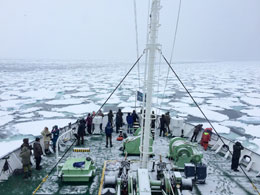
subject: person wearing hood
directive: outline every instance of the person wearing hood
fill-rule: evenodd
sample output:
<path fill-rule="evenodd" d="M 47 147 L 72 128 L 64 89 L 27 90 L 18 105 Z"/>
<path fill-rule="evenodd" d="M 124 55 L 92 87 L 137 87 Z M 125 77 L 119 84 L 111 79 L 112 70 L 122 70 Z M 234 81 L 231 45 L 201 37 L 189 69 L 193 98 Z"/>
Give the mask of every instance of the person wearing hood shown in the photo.
<path fill-rule="evenodd" d="M 110 142 L 110 147 L 112 147 L 112 136 L 113 128 L 111 123 L 109 122 L 108 122 L 105 128 L 106 140 L 106 147 L 108 147 L 108 139 Z"/>
<path fill-rule="evenodd" d="M 51 139 L 51 133 L 48 128 L 49 127 L 45 127 L 43 131 L 42 130 L 41 134 L 43 137 L 44 141 L 44 145 L 45 153 L 46 155 L 51 153 L 49 149 L 49 143 Z"/>
<path fill-rule="evenodd" d="M 25 178 L 25 179 L 31 176 L 31 163 L 30 159 L 31 155 L 31 146 L 29 144 L 29 140 L 28 138 L 24 138 L 23 140 L 23 144 L 21 145 L 21 149 L 20 156 L 22 160 L 20 161 L 22 161 L 24 174 L 23 178 Z"/>
<path fill-rule="evenodd" d="M 240 142 L 236 142 L 233 146 L 233 150 L 232 159 L 231 169 L 237 172 L 240 171 L 236 168 L 238 168 L 240 156 L 241 156 L 241 150 L 245 149 L 244 148 Z"/>
<path fill-rule="evenodd" d="M 41 160 L 41 155 L 43 154 L 42 149 L 40 142 L 40 138 L 38 137 L 37 137 L 33 145 L 34 156 L 36 161 L 36 170 L 41 170 L 42 167 L 40 166 Z"/>

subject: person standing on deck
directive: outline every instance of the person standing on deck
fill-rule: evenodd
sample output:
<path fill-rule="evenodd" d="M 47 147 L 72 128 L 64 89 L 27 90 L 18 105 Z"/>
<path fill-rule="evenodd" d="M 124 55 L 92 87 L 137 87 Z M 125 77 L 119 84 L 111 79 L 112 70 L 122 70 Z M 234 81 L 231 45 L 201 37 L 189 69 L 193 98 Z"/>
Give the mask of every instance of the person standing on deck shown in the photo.
<path fill-rule="evenodd" d="M 119 109 L 116 115 L 116 133 L 118 133 L 120 128 L 123 126 L 123 116 L 122 118 L 123 114 L 121 111 L 121 109 Z"/>
<path fill-rule="evenodd" d="M 138 115 L 137 115 L 135 110 L 134 109 L 132 115 L 133 119 L 133 123 L 137 122 L 138 120 L 139 122 L 139 118 Z"/>
<path fill-rule="evenodd" d="M 133 126 L 133 118 L 131 114 L 132 113 L 128 113 L 127 117 L 126 118 L 126 119 L 128 126 L 127 131 L 129 134 L 132 130 Z"/>
<path fill-rule="evenodd" d="M 240 142 L 236 142 L 233 146 L 233 151 L 232 160 L 231 169 L 237 172 L 240 171 L 236 168 L 238 168 L 240 156 L 241 156 L 241 150 L 245 149 L 244 148 Z"/>
<path fill-rule="evenodd" d="M 92 121 L 93 119 L 91 115 L 89 114 L 91 113 L 89 113 L 86 119 L 87 129 L 87 130 L 89 134 L 92 134 Z"/>
<path fill-rule="evenodd" d="M 44 142 L 44 146 L 45 154 L 47 155 L 51 153 L 49 149 L 49 145 L 51 138 L 51 133 L 48 128 L 49 127 L 45 127 L 43 131 L 41 133 L 42 137 L 43 135 Z"/>
<path fill-rule="evenodd" d="M 108 122 L 110 122 L 113 127 L 113 118 L 114 116 L 112 110 L 110 110 L 108 114 Z"/>
<path fill-rule="evenodd" d="M 24 138 L 23 140 L 23 144 L 21 146 L 21 151 L 20 156 L 22 160 L 24 174 L 23 178 L 25 179 L 31 176 L 31 163 L 30 159 L 31 155 L 31 149 L 32 149 L 30 145 L 29 144 L 29 140 L 28 138 Z"/>
<path fill-rule="evenodd" d="M 109 122 L 108 122 L 105 128 L 106 140 L 106 149 L 108 146 L 108 139 L 110 142 L 110 147 L 112 147 L 112 136 L 113 128 L 111 123 Z"/>
<path fill-rule="evenodd" d="M 204 148 L 205 152 L 206 151 L 208 147 L 208 143 L 210 140 L 210 134 L 208 132 L 204 131 L 202 136 L 201 143 Z"/>
<path fill-rule="evenodd" d="M 40 170 L 43 168 L 40 166 L 41 160 L 41 155 L 43 154 L 42 149 L 40 142 L 40 138 L 38 136 L 35 140 L 34 144 L 33 145 L 34 156 L 36 161 L 36 170 Z"/>
<path fill-rule="evenodd" d="M 160 135 L 158 136 L 161 136 L 162 132 L 164 137 L 165 135 L 165 130 L 166 132 L 165 125 L 165 116 L 163 113 L 160 119 Z"/>
<path fill-rule="evenodd" d="M 81 119 L 79 122 L 79 124 L 77 134 L 78 135 L 77 138 L 78 140 L 77 145 L 80 145 L 80 137 L 81 139 L 81 144 L 84 145 L 84 141 L 85 129 L 85 123 L 84 119 Z"/>
<path fill-rule="evenodd" d="M 193 138 L 194 138 L 194 142 L 197 142 L 196 138 L 197 140 L 197 136 L 202 129 L 202 126 L 204 125 L 200 124 L 198 126 L 197 124 L 194 128 L 193 135 L 192 134 L 191 142 L 193 142 Z"/>
<path fill-rule="evenodd" d="M 52 137 L 52 143 L 53 143 L 52 147 L 54 152 L 56 152 L 56 143 L 59 136 L 59 130 L 57 125 L 55 125 L 52 130 L 52 132 L 51 132 L 53 136 Z"/>
<path fill-rule="evenodd" d="M 170 115 L 168 111 L 165 115 L 165 122 L 167 130 L 168 135 L 170 132 L 170 127 L 169 129 L 170 121 Z"/>
<path fill-rule="evenodd" d="M 102 117 L 102 121 L 103 121 L 104 114 L 103 114 L 102 110 L 99 110 L 98 114 L 97 115 Z M 100 124 L 100 130 L 103 131 L 102 126 L 102 122 Z"/>
<path fill-rule="evenodd" d="M 154 111 L 152 111 L 151 118 L 151 128 L 154 129 L 155 129 L 155 125 L 156 117 Z"/>

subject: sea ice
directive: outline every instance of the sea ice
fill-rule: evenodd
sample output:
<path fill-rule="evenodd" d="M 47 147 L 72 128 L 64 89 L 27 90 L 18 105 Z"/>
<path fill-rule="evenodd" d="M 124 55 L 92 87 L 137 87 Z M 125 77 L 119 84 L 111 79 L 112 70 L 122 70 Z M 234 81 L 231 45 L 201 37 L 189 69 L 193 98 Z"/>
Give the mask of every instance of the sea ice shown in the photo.
<path fill-rule="evenodd" d="M 84 104 L 69 106 L 61 108 L 54 108 L 53 110 L 60 112 L 66 112 L 78 114 L 91 113 L 92 111 L 96 111 L 101 107 L 93 103 L 88 103 L 90 104 Z"/>
<path fill-rule="evenodd" d="M 39 90 L 29 91 L 25 92 L 20 94 L 21 97 L 25 97 L 39 100 L 46 99 L 51 99 L 55 98 L 57 92 L 51 91 L 44 89 L 37 89 Z"/>
<path fill-rule="evenodd" d="M 217 112 L 205 109 L 202 109 L 205 114 L 209 120 L 216 121 L 221 121 L 228 120 L 229 118 L 229 117 L 223 114 L 221 114 Z M 189 115 L 201 118 L 205 118 L 204 117 L 201 113 L 197 107 L 184 107 L 180 108 L 175 108 L 175 110 L 180 112 L 183 113 L 189 114 Z"/>
<path fill-rule="evenodd" d="M 0 126 L 4 125 L 12 121 L 13 120 L 13 116 L 7 115 L 5 116 L 0 116 Z"/>
<path fill-rule="evenodd" d="M 0 144 L 0 158 L 5 155 L 9 152 L 10 152 L 20 147 L 22 143 L 22 140 L 17 140 L 13 141 L 1 141 Z"/>
<path fill-rule="evenodd" d="M 56 112 L 41 111 L 38 111 L 39 114 L 46 118 L 59 117 L 64 117 L 64 114 Z"/>
<path fill-rule="evenodd" d="M 260 117 L 260 108 L 258 107 L 254 107 L 251 109 L 245 109 L 240 111 L 247 114 L 250 116 L 256 117 Z"/>
<path fill-rule="evenodd" d="M 47 101 L 46 104 L 55 105 L 60 105 L 75 104 L 79 104 L 87 100 L 82 98 L 78 99 L 80 98 L 76 99 L 76 98 L 74 99 L 65 99 L 55 100 Z"/>
<path fill-rule="evenodd" d="M 71 94 L 71 96 L 76 97 L 85 97 L 90 96 L 96 94 L 95 92 L 79 92 Z"/>
<path fill-rule="evenodd" d="M 54 120 L 47 120 L 35 121 L 20 123 L 14 125 L 14 129 L 18 131 L 20 134 L 27 135 L 32 135 L 37 136 L 41 134 L 41 131 L 45 128 L 43 127 L 48 127 L 50 131 L 54 125 L 58 125 L 59 127 L 63 127 L 67 125 L 71 122 L 75 122 L 75 120 L 71 119 L 58 119 Z"/>
<path fill-rule="evenodd" d="M 256 106 L 260 106 L 260 99 L 259 98 L 245 97 L 241 97 L 241 100 L 249 104 L 250 105 Z"/>

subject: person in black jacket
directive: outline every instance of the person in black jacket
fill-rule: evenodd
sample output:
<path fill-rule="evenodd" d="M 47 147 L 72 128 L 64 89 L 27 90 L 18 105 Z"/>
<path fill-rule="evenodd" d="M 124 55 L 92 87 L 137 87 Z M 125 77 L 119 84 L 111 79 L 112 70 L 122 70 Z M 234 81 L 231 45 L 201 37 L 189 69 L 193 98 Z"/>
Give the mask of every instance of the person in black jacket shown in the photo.
<path fill-rule="evenodd" d="M 41 138 L 37 137 L 33 145 L 34 156 L 36 161 L 36 170 L 41 170 L 42 167 L 40 166 L 41 160 L 41 155 L 43 155 L 42 146 L 41 148 L 40 139 Z"/>
<path fill-rule="evenodd" d="M 123 114 L 121 111 L 121 110 L 120 108 L 116 114 L 116 133 L 119 133 L 119 129 L 123 126 L 123 116 L 122 118 Z"/>
<path fill-rule="evenodd" d="M 240 142 L 236 142 L 233 146 L 233 151 L 232 160 L 231 169 L 237 172 L 238 171 L 240 171 L 236 168 L 238 168 L 240 156 L 241 156 L 241 150 L 245 149 L 244 148 Z"/>
<path fill-rule="evenodd" d="M 113 116 L 114 118 L 113 113 L 111 109 L 108 114 L 108 122 L 110 122 L 113 127 Z"/>
<path fill-rule="evenodd" d="M 161 136 L 162 132 L 164 137 L 165 135 L 166 130 L 165 126 L 166 124 L 165 120 L 165 116 L 163 113 L 160 119 L 160 135 L 158 136 Z"/>
<path fill-rule="evenodd" d="M 85 123 L 84 119 L 81 119 L 79 122 L 79 124 L 77 133 L 78 137 L 77 135 L 78 142 L 77 145 L 80 145 L 80 137 L 81 139 L 81 144 L 84 144 L 84 140 L 85 130 Z"/>
<path fill-rule="evenodd" d="M 105 128 L 106 140 L 106 147 L 108 147 L 108 140 L 110 140 L 110 147 L 112 147 L 112 136 L 113 128 L 111 123 L 109 122 L 108 122 Z"/>
<path fill-rule="evenodd" d="M 202 126 L 204 125 L 200 124 L 198 126 L 197 124 L 194 128 L 193 135 L 192 134 L 191 142 L 193 142 L 193 138 L 194 138 L 194 142 L 197 142 L 196 138 L 197 140 L 197 136 L 202 129 Z"/>
<path fill-rule="evenodd" d="M 134 109 L 132 115 L 133 119 L 133 123 L 139 121 L 139 119 L 138 115 L 137 115 L 135 110 Z"/>

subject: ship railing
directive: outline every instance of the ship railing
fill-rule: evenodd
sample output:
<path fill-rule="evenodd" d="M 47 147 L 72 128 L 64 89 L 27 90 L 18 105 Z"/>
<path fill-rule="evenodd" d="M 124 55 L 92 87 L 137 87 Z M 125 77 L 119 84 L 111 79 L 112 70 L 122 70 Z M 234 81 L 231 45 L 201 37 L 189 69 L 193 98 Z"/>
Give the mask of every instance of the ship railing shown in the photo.
<path fill-rule="evenodd" d="M 22 171 L 22 164 L 20 156 L 21 149 L 19 147 L 15 149 L 0 157 L 0 181 L 8 180 L 9 176 L 10 176 L 13 174 L 20 174 Z M 62 134 L 68 131 L 69 131 L 77 126 L 77 122 L 76 122 L 72 124 L 70 123 L 66 126 L 62 128 L 60 128 L 60 133 Z M 42 136 L 38 136 L 40 137 L 40 143 L 42 147 L 43 151 L 44 155 L 45 154 L 43 137 Z M 7 160 L 8 166 L 8 170 L 4 171 L 2 171 Z M 33 160 L 33 155 L 31 155 L 31 161 L 32 165 L 35 165 L 34 158 Z M 71 139 L 73 136 L 72 134 L 68 136 L 67 139 Z M 36 141 L 32 141 L 28 144 L 32 145 Z M 22 145 L 22 141 L 21 139 L 21 143 Z"/>
<path fill-rule="evenodd" d="M 241 152 L 241 156 L 239 161 L 240 163 L 241 164 L 245 166 L 247 171 L 254 170 L 252 171 L 260 172 L 260 164 L 259 166 L 260 159 L 260 155 L 257 153 L 247 148 L 244 148 Z M 230 157 L 231 157 L 231 155 L 229 151 L 233 152 L 233 146 L 235 143 L 235 141 L 233 141 L 221 136 L 224 143 L 219 139 L 216 141 L 211 149 L 215 151 L 215 153 L 222 153 L 226 159 Z"/>

